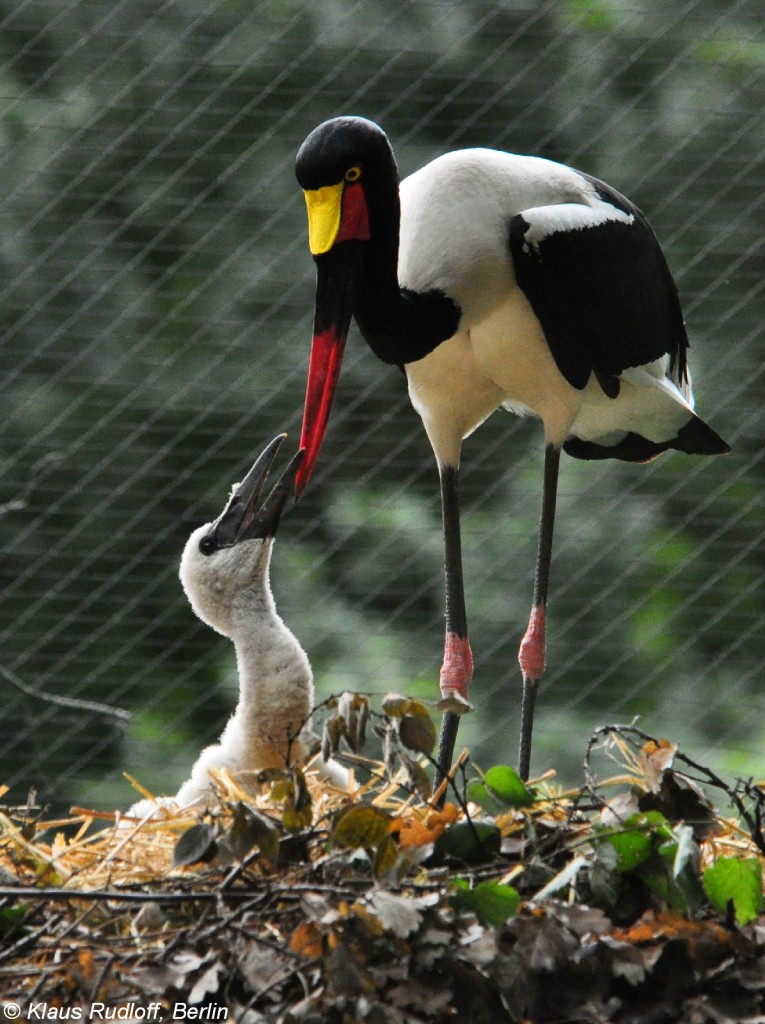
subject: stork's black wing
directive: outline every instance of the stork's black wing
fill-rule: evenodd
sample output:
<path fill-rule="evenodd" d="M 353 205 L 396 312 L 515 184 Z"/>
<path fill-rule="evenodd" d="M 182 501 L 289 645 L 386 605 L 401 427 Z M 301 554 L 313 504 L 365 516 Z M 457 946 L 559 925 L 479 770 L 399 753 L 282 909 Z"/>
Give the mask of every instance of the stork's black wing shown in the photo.
<path fill-rule="evenodd" d="M 676 287 L 656 237 L 642 212 L 608 185 L 583 175 L 599 197 L 595 207 L 575 203 L 538 207 L 514 216 L 510 226 L 510 247 L 517 281 L 536 314 L 560 372 L 575 388 L 583 389 L 594 371 L 605 393 L 615 397 L 619 392 L 618 376 L 625 368 L 642 365 L 669 354 L 671 374 L 678 383 L 685 381 L 687 339 Z"/>

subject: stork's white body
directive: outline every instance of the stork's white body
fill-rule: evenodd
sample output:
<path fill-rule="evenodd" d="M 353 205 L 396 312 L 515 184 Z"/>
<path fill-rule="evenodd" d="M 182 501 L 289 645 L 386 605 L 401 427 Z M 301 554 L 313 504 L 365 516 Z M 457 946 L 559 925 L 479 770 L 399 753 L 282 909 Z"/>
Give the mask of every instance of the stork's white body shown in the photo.
<path fill-rule="evenodd" d="M 529 301 L 516 282 L 506 231 L 512 218 L 521 213 L 531 226 L 526 236 L 531 246 L 554 232 L 572 232 L 586 238 L 587 229 L 612 221 L 630 224 L 633 216 L 603 200 L 587 178 L 570 168 L 547 160 L 476 148 L 445 154 L 404 180 L 400 185 L 401 221 L 398 273 L 402 287 L 421 292 L 436 288 L 456 301 L 462 313 L 458 332 L 421 359 L 405 365 L 411 400 L 422 419 L 440 465 L 458 466 L 461 442 L 499 406 L 542 418 L 547 443 L 560 446 L 568 435 L 603 444 L 613 443 L 630 430 L 658 443 L 675 435 L 693 409 L 690 385 L 668 377 L 669 357 L 623 371 L 618 398 L 608 398 L 593 375 L 583 390 L 573 387 L 560 372 Z"/>

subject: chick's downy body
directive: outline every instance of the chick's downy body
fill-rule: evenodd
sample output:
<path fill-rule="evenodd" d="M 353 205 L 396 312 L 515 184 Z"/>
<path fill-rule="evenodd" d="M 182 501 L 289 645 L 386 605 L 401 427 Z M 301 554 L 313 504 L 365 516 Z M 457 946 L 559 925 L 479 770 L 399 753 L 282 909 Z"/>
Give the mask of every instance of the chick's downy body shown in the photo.
<path fill-rule="evenodd" d="M 313 707 L 313 676 L 310 664 L 300 643 L 278 614 L 270 585 L 270 560 L 273 538 L 247 540 L 206 557 L 199 548 L 210 527 L 205 525 L 191 535 L 181 560 L 180 577 L 187 596 L 198 617 L 234 643 L 240 687 L 238 704 L 219 741 L 201 752 L 189 779 L 177 793 L 178 803 L 187 803 L 205 794 L 209 790 L 210 768 L 225 768 L 233 773 L 245 773 L 302 762 L 306 748 L 299 738 Z"/>

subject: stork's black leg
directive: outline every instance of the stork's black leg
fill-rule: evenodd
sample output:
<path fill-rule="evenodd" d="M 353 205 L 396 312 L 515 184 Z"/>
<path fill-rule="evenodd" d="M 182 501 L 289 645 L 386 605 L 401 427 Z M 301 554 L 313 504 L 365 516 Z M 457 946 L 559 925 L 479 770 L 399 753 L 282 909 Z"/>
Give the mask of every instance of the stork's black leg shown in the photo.
<path fill-rule="evenodd" d="M 442 508 L 445 545 L 445 608 L 446 630 L 444 660 L 440 678 L 442 703 L 456 705 L 458 710 L 446 710 L 443 718 L 437 762 L 436 787 L 451 767 L 460 717 L 459 710 L 469 710 L 467 692 L 472 676 L 472 657 L 469 644 L 463 582 L 458 487 L 458 469 L 444 466 L 440 471 Z"/>
<path fill-rule="evenodd" d="M 519 650 L 519 661 L 523 676 L 523 690 L 521 714 L 521 731 L 519 755 L 519 773 L 522 779 L 528 779 L 530 768 L 531 745 L 535 702 L 538 684 L 544 670 L 545 651 L 546 610 L 550 569 L 560 456 L 560 447 L 548 444 L 545 453 L 544 480 L 533 601 L 529 624 Z"/>

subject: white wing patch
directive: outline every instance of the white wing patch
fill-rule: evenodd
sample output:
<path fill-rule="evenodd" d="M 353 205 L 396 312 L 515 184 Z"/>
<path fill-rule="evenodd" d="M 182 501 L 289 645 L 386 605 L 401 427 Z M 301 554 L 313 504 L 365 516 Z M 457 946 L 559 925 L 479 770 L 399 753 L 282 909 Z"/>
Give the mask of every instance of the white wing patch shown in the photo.
<path fill-rule="evenodd" d="M 579 203 L 565 203 L 532 208 L 522 211 L 521 217 L 530 225 L 524 234 L 526 246 L 537 248 L 543 240 L 553 234 L 587 229 L 609 222 L 634 223 L 634 215 L 625 212 L 598 198 L 593 198 L 588 205 Z M 524 246 L 526 252 L 530 250 Z"/>

